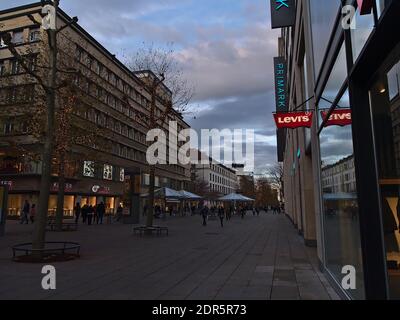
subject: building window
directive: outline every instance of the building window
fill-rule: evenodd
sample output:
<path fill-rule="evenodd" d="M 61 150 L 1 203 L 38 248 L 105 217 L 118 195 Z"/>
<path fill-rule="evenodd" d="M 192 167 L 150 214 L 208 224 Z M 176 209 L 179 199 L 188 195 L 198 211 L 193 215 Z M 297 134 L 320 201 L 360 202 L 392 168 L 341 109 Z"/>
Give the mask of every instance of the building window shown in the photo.
<path fill-rule="evenodd" d="M 0 62 L 0 76 L 6 75 L 5 74 L 5 66 L 4 62 Z"/>
<path fill-rule="evenodd" d="M 32 42 L 39 41 L 41 37 L 41 34 L 39 29 L 38 28 L 36 29 L 31 29 L 29 35 L 29 41 Z"/>
<path fill-rule="evenodd" d="M 108 180 L 112 180 L 113 178 L 113 167 L 110 165 L 105 164 L 103 170 L 103 179 Z"/>
<path fill-rule="evenodd" d="M 4 126 L 4 133 L 7 134 L 11 134 L 13 132 L 14 126 L 12 122 L 6 122 Z"/>
<path fill-rule="evenodd" d="M 13 60 L 11 64 L 12 64 L 11 73 L 14 75 L 18 74 L 22 71 L 21 70 L 20 64 L 18 60 Z"/>
<path fill-rule="evenodd" d="M 150 175 L 148 174 L 144 174 L 144 180 L 143 178 L 144 185 L 148 186 L 149 184 L 150 186 Z"/>
<path fill-rule="evenodd" d="M 21 31 L 17 31 L 19 32 L 13 32 L 12 39 L 12 43 L 15 45 L 22 44 L 23 42 L 23 32 Z"/>
<path fill-rule="evenodd" d="M 87 177 L 91 177 L 94 178 L 95 176 L 95 163 L 92 161 L 84 161 L 83 170 L 83 176 Z"/>
<path fill-rule="evenodd" d="M 120 182 L 124 182 L 125 178 L 125 172 L 124 168 L 120 168 L 120 172 L 119 179 L 120 177 Z"/>

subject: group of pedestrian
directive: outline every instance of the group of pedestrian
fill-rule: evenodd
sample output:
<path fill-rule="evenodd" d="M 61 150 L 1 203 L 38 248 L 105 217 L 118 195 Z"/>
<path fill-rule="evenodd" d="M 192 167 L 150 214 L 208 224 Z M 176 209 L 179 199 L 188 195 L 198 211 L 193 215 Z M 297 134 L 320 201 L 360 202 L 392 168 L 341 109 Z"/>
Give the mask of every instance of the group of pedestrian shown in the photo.
<path fill-rule="evenodd" d="M 95 223 L 98 224 L 103 224 L 103 220 L 105 213 L 105 206 L 103 202 L 100 203 L 96 205 L 95 206 L 86 204 L 81 207 L 81 205 L 78 201 L 75 206 L 74 210 L 75 218 L 75 222 L 78 223 L 79 221 L 80 216 L 82 216 L 82 222 L 83 224 L 88 223 L 86 224 L 91 225 Z"/>
<path fill-rule="evenodd" d="M 203 206 L 200 212 L 203 219 L 203 226 L 207 226 L 207 221 L 210 213 L 214 214 L 217 213 L 219 218 L 221 227 L 223 228 L 224 226 L 224 221 L 226 217 L 228 221 L 229 219 L 227 218 L 228 216 L 226 212 L 225 213 L 225 208 L 222 206 L 216 207 L 212 207 L 210 210 L 207 205 L 205 206 Z"/>
<path fill-rule="evenodd" d="M 34 204 L 31 205 L 28 200 L 25 200 L 23 208 L 21 212 L 21 215 L 20 224 L 29 224 L 29 222 L 30 220 L 33 225 L 35 219 L 36 211 L 36 205 Z"/>

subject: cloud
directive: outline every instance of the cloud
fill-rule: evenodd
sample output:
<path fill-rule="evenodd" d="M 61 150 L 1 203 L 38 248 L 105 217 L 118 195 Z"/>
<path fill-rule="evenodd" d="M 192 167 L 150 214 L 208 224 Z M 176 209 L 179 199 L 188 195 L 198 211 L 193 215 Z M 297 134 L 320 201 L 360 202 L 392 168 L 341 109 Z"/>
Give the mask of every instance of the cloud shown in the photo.
<path fill-rule="evenodd" d="M 192 105 L 200 105 L 196 118 L 187 120 L 196 129 L 209 128 L 254 129 L 256 134 L 255 144 L 256 170 L 262 170 L 270 163 L 276 163 L 275 128 L 271 114 L 275 104 L 273 90 L 274 83 L 272 58 L 277 55 L 277 40 L 280 32 L 270 28 L 269 6 L 265 0 L 244 0 L 240 1 L 226 0 L 204 0 L 200 1 L 190 0 L 84 0 L 63 0 L 60 7 L 71 16 L 78 16 L 80 24 L 101 43 L 108 49 L 122 58 L 122 52 L 129 58 L 143 42 L 163 45 L 169 42 L 174 42 L 176 47 L 176 58 L 181 64 L 185 75 L 197 90 Z M 25 0 L 0 0 L 0 10 L 30 2 Z"/>

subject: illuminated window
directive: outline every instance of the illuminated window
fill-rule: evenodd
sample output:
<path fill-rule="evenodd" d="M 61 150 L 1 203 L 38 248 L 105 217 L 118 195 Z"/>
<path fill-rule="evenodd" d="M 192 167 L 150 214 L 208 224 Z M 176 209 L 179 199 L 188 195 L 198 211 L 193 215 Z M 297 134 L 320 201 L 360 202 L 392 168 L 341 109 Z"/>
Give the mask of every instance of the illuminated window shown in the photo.
<path fill-rule="evenodd" d="M 108 180 L 112 180 L 113 178 L 113 167 L 110 165 L 106 165 L 108 164 L 104 165 L 103 174 L 103 179 Z"/>
<path fill-rule="evenodd" d="M 84 161 L 83 172 L 83 176 L 88 177 L 94 177 L 95 175 L 95 165 L 93 161 Z"/>

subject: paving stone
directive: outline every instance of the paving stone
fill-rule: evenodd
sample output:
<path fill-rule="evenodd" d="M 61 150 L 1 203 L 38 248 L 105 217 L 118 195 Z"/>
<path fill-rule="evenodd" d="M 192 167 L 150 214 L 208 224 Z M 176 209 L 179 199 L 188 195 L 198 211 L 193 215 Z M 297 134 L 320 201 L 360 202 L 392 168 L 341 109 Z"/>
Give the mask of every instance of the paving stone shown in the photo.
<path fill-rule="evenodd" d="M 41 265 L 19 264 L 11 262 L 11 246 L 17 243 L 30 242 L 32 226 L 20 225 L 16 222 L 7 222 L 6 236 L 0 240 L 0 300 L 13 299 L 85 299 L 112 300 L 118 299 L 201 300 L 257 300 L 278 299 L 282 300 L 299 299 L 340 299 L 323 275 L 319 272 L 315 249 L 305 247 L 301 238 L 285 216 L 263 214 L 259 217 L 248 216 L 244 220 L 235 218 L 228 222 L 222 231 L 217 221 L 210 221 L 205 229 L 201 224 L 201 218 L 197 216 L 183 218 L 173 217 L 156 223 L 169 226 L 170 237 L 146 237 L 132 236 L 132 226 L 119 224 L 92 226 L 80 225 L 77 232 L 47 234 L 47 241 L 72 241 L 82 243 L 81 259 L 64 263 L 54 263 L 57 270 L 57 290 L 50 292 L 41 290 Z"/>

